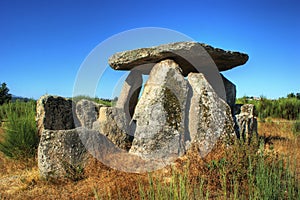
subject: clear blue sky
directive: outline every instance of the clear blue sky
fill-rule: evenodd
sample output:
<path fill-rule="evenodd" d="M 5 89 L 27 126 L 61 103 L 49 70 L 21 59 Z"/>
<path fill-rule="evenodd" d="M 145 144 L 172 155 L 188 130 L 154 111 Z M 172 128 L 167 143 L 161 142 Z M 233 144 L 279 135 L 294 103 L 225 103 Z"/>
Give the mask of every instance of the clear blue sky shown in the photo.
<path fill-rule="evenodd" d="M 81 64 L 92 50 L 101 42 L 114 35 L 127 30 L 144 27 L 160 27 L 175 30 L 185 34 L 197 41 L 228 50 L 234 50 L 248 53 L 250 58 L 247 64 L 224 73 L 237 87 L 239 97 L 244 95 L 255 96 L 265 95 L 270 98 L 275 98 L 283 96 L 290 92 L 300 92 L 300 38 L 300 0 L 251 0 L 225 1 L 221 0 L 169 1 L 150 1 L 130 0 L 126 1 L 56 0 L 0 0 L 0 82 L 6 82 L 12 94 L 20 96 L 38 98 L 45 93 L 66 96 L 72 96 L 74 83 Z M 106 98 L 110 97 L 111 93 L 104 87 L 98 96 Z M 112 80 L 115 76 L 113 72 L 109 72 Z"/>

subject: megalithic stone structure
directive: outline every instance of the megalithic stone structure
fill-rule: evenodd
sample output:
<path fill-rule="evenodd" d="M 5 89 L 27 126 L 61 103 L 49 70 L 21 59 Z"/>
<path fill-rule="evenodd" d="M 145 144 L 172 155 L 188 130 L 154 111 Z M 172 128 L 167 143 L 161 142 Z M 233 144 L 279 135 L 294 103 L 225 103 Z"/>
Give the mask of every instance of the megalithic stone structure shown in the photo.
<path fill-rule="evenodd" d="M 111 56 L 108 61 L 111 67 L 116 70 L 126 70 L 130 72 L 125 82 L 115 107 L 108 107 L 85 100 L 74 102 L 70 99 L 53 96 L 44 96 L 37 102 L 37 122 L 41 141 L 39 145 L 38 158 L 40 173 L 45 177 L 55 177 L 66 176 L 70 167 L 79 166 L 84 166 L 85 159 L 88 155 L 89 148 L 93 147 L 91 155 L 102 155 L 98 158 L 109 159 L 110 150 L 117 154 L 121 153 L 130 157 L 134 156 L 147 161 L 153 166 L 164 166 L 185 153 L 196 148 L 200 155 L 204 157 L 213 149 L 216 143 L 225 142 L 224 138 L 229 138 L 235 135 L 249 141 L 254 133 L 257 133 L 257 125 L 253 105 L 242 106 L 240 113 L 236 112 L 236 86 L 220 73 L 246 63 L 248 59 L 248 55 L 244 53 L 228 51 L 212 47 L 206 44 L 195 42 L 177 42 L 153 47 L 131 50 L 117 53 Z M 140 98 L 140 91 L 143 83 L 142 74 L 150 75 Z M 123 166 L 123 168 L 133 172 L 131 166 Z M 139 170 L 146 167 L 138 166 Z M 90 144 L 88 148 L 84 145 Z"/>

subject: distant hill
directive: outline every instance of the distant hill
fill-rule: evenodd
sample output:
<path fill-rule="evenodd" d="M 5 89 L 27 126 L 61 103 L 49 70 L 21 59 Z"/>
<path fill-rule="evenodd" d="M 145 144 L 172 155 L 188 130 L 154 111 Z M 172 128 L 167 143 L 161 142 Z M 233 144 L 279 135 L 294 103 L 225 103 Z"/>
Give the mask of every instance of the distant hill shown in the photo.
<path fill-rule="evenodd" d="M 27 102 L 34 99 L 30 98 L 24 97 L 13 95 L 12 96 L 12 102 L 14 102 L 18 100 L 20 101 Z"/>

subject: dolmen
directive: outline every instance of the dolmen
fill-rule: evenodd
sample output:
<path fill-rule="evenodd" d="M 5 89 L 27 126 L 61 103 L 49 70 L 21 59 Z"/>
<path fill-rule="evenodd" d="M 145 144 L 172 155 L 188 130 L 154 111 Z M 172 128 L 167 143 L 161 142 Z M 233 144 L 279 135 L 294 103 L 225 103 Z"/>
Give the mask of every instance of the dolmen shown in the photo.
<path fill-rule="evenodd" d="M 38 159 L 40 172 L 43 177 L 59 177 L 68 175 L 74 167 L 84 168 L 89 153 L 111 167 L 132 172 L 153 170 L 171 163 L 179 157 L 192 150 L 198 152 L 200 156 L 204 157 L 214 149 L 217 143 L 226 143 L 235 137 L 247 138 L 257 131 L 253 109 L 248 106 L 249 109 L 243 108 L 241 114 L 236 108 L 236 86 L 220 73 L 246 63 L 249 55 L 239 52 L 227 51 L 197 42 L 178 42 L 152 47 L 132 50 L 116 53 L 109 58 L 108 63 L 115 70 L 124 70 L 129 72 L 115 106 L 110 107 L 85 100 L 75 101 L 65 98 L 46 95 L 40 98 L 37 105 L 37 120 L 41 139 L 38 150 Z M 136 166 L 129 168 L 129 158 L 133 158 Z M 143 75 L 147 75 L 148 79 L 143 81 Z M 137 163 L 143 163 L 137 167 Z M 127 158 L 122 160 L 122 156 Z"/>

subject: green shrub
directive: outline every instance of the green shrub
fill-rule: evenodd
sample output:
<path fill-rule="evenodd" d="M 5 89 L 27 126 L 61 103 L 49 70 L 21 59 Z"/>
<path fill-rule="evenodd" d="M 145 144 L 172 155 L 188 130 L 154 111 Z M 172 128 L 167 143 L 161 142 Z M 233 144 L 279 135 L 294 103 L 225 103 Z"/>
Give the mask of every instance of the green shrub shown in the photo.
<path fill-rule="evenodd" d="M 113 101 L 108 99 L 104 99 L 96 97 L 95 98 L 83 95 L 78 95 L 80 96 L 76 96 L 71 99 L 75 102 L 77 102 L 83 99 L 89 100 L 94 102 L 108 106 L 112 106 Z"/>
<path fill-rule="evenodd" d="M 237 99 L 237 103 L 241 103 L 243 104 L 247 103 L 254 104 L 256 109 L 256 114 L 260 119 L 264 119 L 269 117 L 286 119 L 289 120 L 295 120 L 297 119 L 300 112 L 300 99 L 296 98 L 297 97 L 289 98 L 281 98 L 274 100 L 268 99 L 262 96 L 260 100 L 248 99 L 244 97 Z"/>
<path fill-rule="evenodd" d="M 18 101 L 14 103 L 5 104 L 1 106 L 1 114 L 3 119 L 5 120 L 3 128 L 4 129 L 4 133 L 1 138 L 0 147 L 0 151 L 4 153 L 8 157 L 16 159 L 23 159 L 30 158 L 35 156 L 39 140 L 37 133 L 36 122 L 35 124 L 36 105 L 35 101 L 25 102 L 20 102 Z"/>

